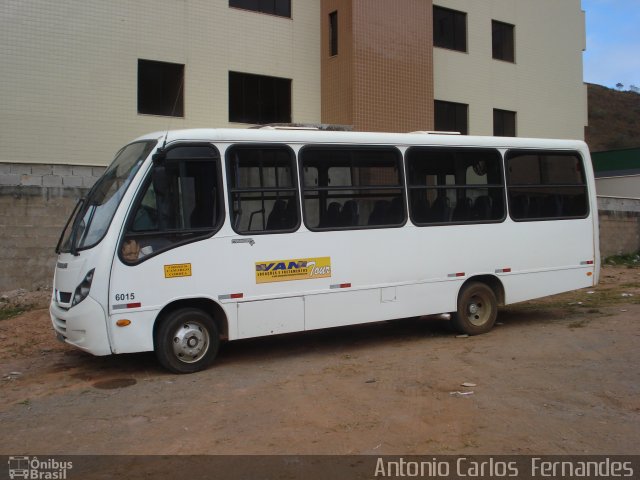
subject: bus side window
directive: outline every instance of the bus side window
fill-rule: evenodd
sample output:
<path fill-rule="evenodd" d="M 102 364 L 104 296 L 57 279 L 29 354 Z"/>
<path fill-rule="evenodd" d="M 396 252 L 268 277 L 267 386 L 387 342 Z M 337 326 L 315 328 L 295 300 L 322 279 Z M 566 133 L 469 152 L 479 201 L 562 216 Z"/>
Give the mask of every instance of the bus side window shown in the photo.
<path fill-rule="evenodd" d="M 501 222 L 505 217 L 504 188 L 500 153 L 496 149 L 449 147 L 410 147 L 406 154 L 408 176 L 409 202 L 412 221 L 420 226 L 466 223 Z"/>
<path fill-rule="evenodd" d="M 199 151 L 193 152 L 187 147 L 180 147 L 172 158 L 170 149 L 163 164 L 155 165 L 145 182 L 127 221 L 127 227 L 120 249 L 120 257 L 127 263 L 136 263 L 149 256 L 185 243 L 210 236 L 220 227 L 224 218 L 223 207 L 220 197 L 221 190 L 218 163 L 214 157 L 217 153 L 210 148 L 196 147 Z M 204 152 L 211 157 L 201 156 Z"/>
<path fill-rule="evenodd" d="M 515 221 L 527 221 L 580 218 L 587 217 L 589 210 L 586 181 L 580 155 L 576 152 L 565 152 L 520 150 L 511 150 L 507 152 L 506 160 L 508 176 L 507 180 L 510 215 Z"/>
<path fill-rule="evenodd" d="M 306 226 L 312 230 L 321 230 L 394 227 L 403 225 L 406 220 L 405 198 L 403 192 L 403 181 L 401 157 L 397 149 L 389 147 L 375 147 L 361 146 L 355 147 L 333 146 L 305 146 L 300 152 L 303 184 L 304 219 Z"/>
<path fill-rule="evenodd" d="M 299 211 L 295 164 L 295 157 L 289 146 L 235 145 L 227 149 L 227 169 L 230 200 L 230 213 L 233 229 L 240 234 L 288 232 L 296 230 L 299 224 Z"/>

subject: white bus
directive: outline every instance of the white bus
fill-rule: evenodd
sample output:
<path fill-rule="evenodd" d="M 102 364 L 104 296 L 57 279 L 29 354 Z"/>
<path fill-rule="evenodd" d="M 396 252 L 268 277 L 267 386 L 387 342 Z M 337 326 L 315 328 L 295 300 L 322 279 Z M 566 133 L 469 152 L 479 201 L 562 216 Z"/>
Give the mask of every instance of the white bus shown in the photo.
<path fill-rule="evenodd" d="M 222 341 L 451 312 L 457 330 L 473 336 L 491 330 L 499 306 L 595 285 L 599 275 L 598 219 L 593 174 L 588 149 L 583 141 L 460 136 L 421 132 L 402 134 L 270 129 L 197 129 L 149 134 L 125 146 L 71 215 L 57 247 L 58 256 L 50 314 L 59 339 L 95 355 L 155 351 L 160 363 L 173 372 L 192 373 L 211 365 Z"/>

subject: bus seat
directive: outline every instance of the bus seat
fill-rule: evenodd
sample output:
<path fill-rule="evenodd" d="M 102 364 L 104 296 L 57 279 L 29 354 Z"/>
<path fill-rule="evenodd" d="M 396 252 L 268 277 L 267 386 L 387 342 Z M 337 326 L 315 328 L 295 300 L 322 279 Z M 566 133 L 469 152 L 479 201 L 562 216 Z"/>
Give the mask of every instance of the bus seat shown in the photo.
<path fill-rule="evenodd" d="M 528 218 L 529 210 L 529 197 L 525 195 L 513 195 L 510 202 L 511 214 L 514 218 L 520 219 L 524 218 Z"/>
<path fill-rule="evenodd" d="M 427 222 L 430 216 L 430 205 L 424 190 L 412 190 L 411 193 L 411 210 L 413 214 L 413 220 L 418 223 L 422 223 Z"/>
<path fill-rule="evenodd" d="M 529 196 L 529 209 L 527 218 L 541 218 L 541 201 L 540 197 L 534 196 Z"/>
<path fill-rule="evenodd" d="M 285 200 L 279 199 L 274 202 L 272 210 L 269 215 L 267 221 L 266 230 L 281 230 L 285 228 L 286 220 L 286 204 Z"/>
<path fill-rule="evenodd" d="M 474 219 L 481 220 L 488 220 L 492 218 L 492 206 L 491 197 L 484 195 L 476 198 L 474 205 L 474 210 L 473 215 Z"/>
<path fill-rule="evenodd" d="M 391 225 L 400 223 L 403 219 L 404 215 L 404 200 L 402 196 L 391 199 L 390 207 L 387 213 L 386 223 Z"/>
<path fill-rule="evenodd" d="M 390 208 L 390 202 L 383 200 L 379 200 L 375 202 L 374 207 L 369 217 L 368 221 L 368 225 L 382 225 L 389 222 L 385 219 L 387 218 L 387 214 Z"/>
<path fill-rule="evenodd" d="M 433 203 L 430 214 L 430 219 L 435 222 L 445 222 L 449 221 L 450 211 L 449 201 L 448 197 L 444 196 L 438 196 Z"/>
<path fill-rule="evenodd" d="M 338 202 L 331 202 L 328 206 L 326 216 L 326 220 L 323 226 L 326 227 L 332 227 L 339 226 L 340 222 L 340 218 L 341 206 Z"/>
<path fill-rule="evenodd" d="M 465 197 L 458 199 L 455 207 L 453 211 L 452 218 L 453 221 L 467 221 L 472 219 L 472 204 L 470 198 Z"/>
<path fill-rule="evenodd" d="M 285 211 L 284 219 L 282 227 L 284 229 L 290 229 L 296 226 L 298 216 L 297 211 L 297 203 L 296 198 L 290 198 L 287 203 Z"/>
<path fill-rule="evenodd" d="M 355 226 L 359 225 L 359 214 L 358 205 L 355 200 L 349 200 L 343 205 L 340 216 L 341 222 L 339 223 L 343 226 Z"/>
<path fill-rule="evenodd" d="M 558 217 L 562 216 L 562 211 L 563 211 L 561 198 L 555 195 L 548 195 L 543 199 L 541 212 L 542 216 L 547 217 Z"/>

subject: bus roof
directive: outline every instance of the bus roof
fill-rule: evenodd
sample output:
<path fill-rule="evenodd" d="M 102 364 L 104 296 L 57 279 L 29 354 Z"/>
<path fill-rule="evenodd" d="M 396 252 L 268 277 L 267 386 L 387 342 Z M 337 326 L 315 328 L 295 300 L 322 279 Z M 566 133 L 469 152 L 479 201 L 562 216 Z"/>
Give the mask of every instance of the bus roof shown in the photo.
<path fill-rule="evenodd" d="M 262 129 L 258 128 L 240 129 L 228 128 L 224 129 L 190 129 L 154 132 L 137 138 L 136 141 L 152 139 L 165 140 L 167 144 L 178 141 L 189 141 L 231 143 L 243 142 L 305 144 L 352 144 L 410 146 L 419 145 L 440 146 L 466 146 L 504 148 L 576 149 L 587 150 L 587 144 L 580 140 L 572 140 L 508 137 L 474 136 L 443 134 L 422 132 L 408 133 L 395 133 L 332 131 L 301 129 Z"/>

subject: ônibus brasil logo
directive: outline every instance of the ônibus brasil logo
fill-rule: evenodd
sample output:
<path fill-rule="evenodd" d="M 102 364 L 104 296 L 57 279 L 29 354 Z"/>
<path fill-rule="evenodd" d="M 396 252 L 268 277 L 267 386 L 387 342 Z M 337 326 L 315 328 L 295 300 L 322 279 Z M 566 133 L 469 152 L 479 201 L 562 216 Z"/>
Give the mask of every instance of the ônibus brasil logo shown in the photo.
<path fill-rule="evenodd" d="M 63 480 L 67 479 L 67 471 L 72 469 L 72 462 L 68 461 L 61 461 L 50 458 L 44 459 L 38 459 L 38 457 L 20 456 L 9 456 L 8 465 L 9 475 L 10 479 L 56 480 Z"/>

